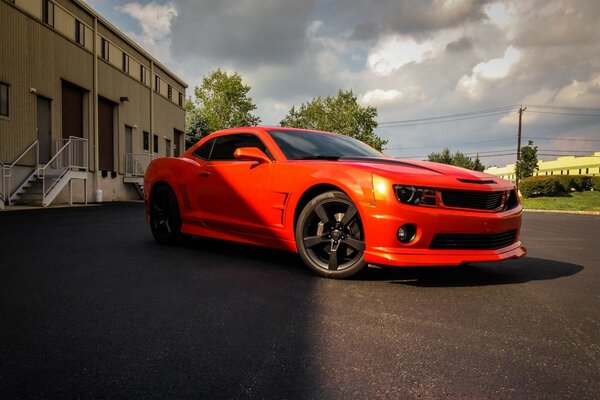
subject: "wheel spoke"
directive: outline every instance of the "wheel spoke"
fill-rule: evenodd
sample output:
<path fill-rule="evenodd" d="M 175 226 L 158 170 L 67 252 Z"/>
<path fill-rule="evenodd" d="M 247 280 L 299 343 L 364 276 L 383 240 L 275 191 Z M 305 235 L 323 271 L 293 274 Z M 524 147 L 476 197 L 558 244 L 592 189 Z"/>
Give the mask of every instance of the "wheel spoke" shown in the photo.
<path fill-rule="evenodd" d="M 314 210 L 314 211 L 322 222 L 325 223 L 326 223 L 332 220 L 330 218 L 328 213 L 323 206 L 324 205 L 318 205 Z"/>
<path fill-rule="evenodd" d="M 344 243 L 348 246 L 362 253 L 365 249 L 365 242 L 349 237 L 348 237 L 344 239 Z"/>
<path fill-rule="evenodd" d="M 313 236 L 305 237 L 304 239 L 304 243 L 307 248 L 310 248 L 315 246 L 321 243 L 327 242 L 329 241 L 325 234 L 321 236 Z"/>
<path fill-rule="evenodd" d="M 348 225 L 352 219 L 356 216 L 357 212 L 357 210 L 355 207 L 351 206 L 349 206 L 344 215 L 341 222 L 342 225 Z"/>
<path fill-rule="evenodd" d="M 337 270 L 338 268 L 338 261 L 337 248 L 334 250 L 332 249 L 329 254 L 328 267 L 329 270 Z"/>

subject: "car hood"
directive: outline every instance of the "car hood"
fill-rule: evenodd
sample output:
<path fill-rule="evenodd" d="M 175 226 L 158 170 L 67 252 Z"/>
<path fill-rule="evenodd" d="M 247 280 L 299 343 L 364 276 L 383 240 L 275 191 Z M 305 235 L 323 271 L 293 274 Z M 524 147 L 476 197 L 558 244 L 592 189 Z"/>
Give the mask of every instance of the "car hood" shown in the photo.
<path fill-rule="evenodd" d="M 384 158 L 342 157 L 337 161 L 356 167 L 369 170 L 375 174 L 396 180 L 403 184 L 426 185 L 462 189 L 472 189 L 476 190 L 487 189 L 491 190 L 508 189 L 513 187 L 512 183 L 496 176 L 455 166 L 432 162 Z"/>

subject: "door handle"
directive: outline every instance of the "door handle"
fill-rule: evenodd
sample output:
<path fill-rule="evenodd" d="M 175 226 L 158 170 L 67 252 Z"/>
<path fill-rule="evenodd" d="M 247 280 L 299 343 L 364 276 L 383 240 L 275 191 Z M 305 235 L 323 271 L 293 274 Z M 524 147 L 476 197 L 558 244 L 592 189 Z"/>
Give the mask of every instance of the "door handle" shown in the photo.
<path fill-rule="evenodd" d="M 202 171 L 198 173 L 199 176 L 204 177 L 208 177 L 211 173 L 208 171 Z"/>

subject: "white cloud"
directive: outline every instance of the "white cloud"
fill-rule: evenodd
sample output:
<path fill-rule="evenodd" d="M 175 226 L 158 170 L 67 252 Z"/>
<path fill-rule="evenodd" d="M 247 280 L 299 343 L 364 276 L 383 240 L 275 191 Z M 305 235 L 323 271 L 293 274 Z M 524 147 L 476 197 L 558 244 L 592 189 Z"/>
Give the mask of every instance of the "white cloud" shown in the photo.
<path fill-rule="evenodd" d="M 556 95 L 554 99 L 556 104 L 581 107 L 600 107 L 600 74 L 594 78 L 588 81 L 583 81 L 573 80 L 572 83 L 562 88 Z"/>
<path fill-rule="evenodd" d="M 394 89 L 390 90 L 374 89 L 376 90 L 371 90 L 367 92 L 361 97 L 361 102 L 369 104 L 378 104 L 391 101 L 402 97 L 403 93 L 400 91 Z"/>
<path fill-rule="evenodd" d="M 488 4 L 484 7 L 484 11 L 492 23 L 496 25 L 501 29 L 505 30 L 511 28 L 518 20 L 518 16 L 516 10 L 508 3 L 502 3 L 497 3 Z"/>
<path fill-rule="evenodd" d="M 117 9 L 137 20 L 141 27 L 145 38 L 145 42 L 155 45 L 157 41 L 164 39 L 170 35 L 172 23 L 178 16 L 178 12 L 175 4 L 171 2 L 163 4 L 157 4 L 154 1 L 145 5 L 138 3 L 129 3 Z"/>
<path fill-rule="evenodd" d="M 511 67 L 519 61 L 521 57 L 521 52 L 513 47 L 509 46 L 502 57 L 479 63 L 472 70 L 471 75 L 463 75 L 456 86 L 470 97 L 477 99 L 481 96 L 482 84 L 485 80 L 498 80 L 506 77 L 510 71 Z"/>
<path fill-rule="evenodd" d="M 405 65 L 413 62 L 419 63 L 428 58 L 432 57 L 434 48 L 433 43 L 430 41 L 419 43 L 412 39 L 405 39 L 398 37 L 392 37 L 386 39 L 378 45 L 368 58 L 367 63 L 370 70 L 379 75 L 387 75 L 399 69 Z"/>

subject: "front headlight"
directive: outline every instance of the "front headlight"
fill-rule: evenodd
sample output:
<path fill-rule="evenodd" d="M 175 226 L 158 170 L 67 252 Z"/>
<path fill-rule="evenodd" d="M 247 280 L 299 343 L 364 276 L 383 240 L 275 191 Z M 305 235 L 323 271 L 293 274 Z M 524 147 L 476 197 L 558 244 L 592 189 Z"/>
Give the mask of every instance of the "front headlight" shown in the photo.
<path fill-rule="evenodd" d="M 408 185 L 394 185 L 394 191 L 398 200 L 402 203 L 410 205 L 435 206 L 437 205 L 435 188 L 419 187 Z"/>

